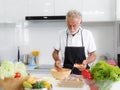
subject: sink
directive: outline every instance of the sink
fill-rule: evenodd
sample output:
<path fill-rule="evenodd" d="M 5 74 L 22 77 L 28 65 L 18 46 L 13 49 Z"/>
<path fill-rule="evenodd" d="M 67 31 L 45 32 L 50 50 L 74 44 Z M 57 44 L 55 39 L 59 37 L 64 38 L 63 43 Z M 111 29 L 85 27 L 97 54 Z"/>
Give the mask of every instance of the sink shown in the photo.
<path fill-rule="evenodd" d="M 55 67 L 52 65 L 39 65 L 41 66 L 31 67 L 27 67 L 27 72 L 30 73 L 38 73 L 38 74 L 42 72 L 43 73 L 50 73 L 50 69 Z"/>
<path fill-rule="evenodd" d="M 36 69 L 50 69 L 55 67 L 52 65 L 40 65 L 33 68 Z"/>

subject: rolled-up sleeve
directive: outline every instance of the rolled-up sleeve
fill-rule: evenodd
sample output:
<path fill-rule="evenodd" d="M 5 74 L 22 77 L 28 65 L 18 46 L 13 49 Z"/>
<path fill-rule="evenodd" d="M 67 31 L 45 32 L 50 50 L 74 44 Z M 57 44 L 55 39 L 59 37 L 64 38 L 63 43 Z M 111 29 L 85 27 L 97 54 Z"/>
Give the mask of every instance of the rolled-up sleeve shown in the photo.
<path fill-rule="evenodd" d="M 54 49 L 59 50 L 60 50 L 60 33 L 58 31 L 56 38 L 55 39 L 55 43 L 53 47 Z"/>
<path fill-rule="evenodd" d="M 95 41 L 91 32 L 89 32 L 89 38 L 88 51 L 89 53 L 92 52 L 96 51 L 96 46 Z"/>

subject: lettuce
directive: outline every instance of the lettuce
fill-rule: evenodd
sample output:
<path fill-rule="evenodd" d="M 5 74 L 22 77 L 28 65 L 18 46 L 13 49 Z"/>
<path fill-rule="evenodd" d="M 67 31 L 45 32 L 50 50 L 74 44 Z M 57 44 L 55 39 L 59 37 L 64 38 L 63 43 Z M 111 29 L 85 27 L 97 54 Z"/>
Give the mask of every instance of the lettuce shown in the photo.
<path fill-rule="evenodd" d="M 98 62 L 92 67 L 90 71 L 93 77 L 93 79 L 98 80 L 109 80 L 116 81 L 120 80 L 120 68 L 117 66 L 113 66 L 108 64 L 108 63 L 104 61 L 100 61 Z"/>

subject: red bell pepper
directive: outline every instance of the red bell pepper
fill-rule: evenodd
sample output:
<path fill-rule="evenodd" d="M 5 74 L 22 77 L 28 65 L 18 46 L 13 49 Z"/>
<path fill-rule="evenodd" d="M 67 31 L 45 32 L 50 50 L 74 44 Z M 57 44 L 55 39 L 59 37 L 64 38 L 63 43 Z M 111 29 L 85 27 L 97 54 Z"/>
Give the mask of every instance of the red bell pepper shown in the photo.
<path fill-rule="evenodd" d="M 82 74 L 85 79 L 90 79 L 91 81 L 92 77 L 92 76 L 89 69 L 84 69 L 86 70 L 82 70 Z"/>

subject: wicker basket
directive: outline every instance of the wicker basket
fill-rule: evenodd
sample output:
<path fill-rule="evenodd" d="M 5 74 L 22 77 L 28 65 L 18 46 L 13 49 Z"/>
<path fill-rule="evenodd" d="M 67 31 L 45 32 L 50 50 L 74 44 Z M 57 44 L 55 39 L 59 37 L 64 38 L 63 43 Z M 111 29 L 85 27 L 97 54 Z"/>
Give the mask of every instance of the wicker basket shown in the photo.
<path fill-rule="evenodd" d="M 25 78 L 5 78 L 4 80 L 0 79 L 0 87 L 4 90 L 24 90 L 22 83 L 23 85 L 23 81 L 27 80 L 28 77 Z"/>

